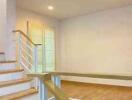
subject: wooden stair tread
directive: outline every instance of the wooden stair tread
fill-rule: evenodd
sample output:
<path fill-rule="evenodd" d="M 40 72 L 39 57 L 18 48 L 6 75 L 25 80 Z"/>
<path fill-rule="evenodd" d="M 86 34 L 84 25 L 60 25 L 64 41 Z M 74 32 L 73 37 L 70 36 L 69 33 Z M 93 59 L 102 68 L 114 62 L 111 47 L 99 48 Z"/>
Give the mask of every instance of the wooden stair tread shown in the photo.
<path fill-rule="evenodd" d="M 38 91 L 34 88 L 30 88 L 32 89 L 29 89 L 15 93 L 3 96 L 0 96 L 0 100 L 14 100 L 27 96 L 38 93 Z"/>
<path fill-rule="evenodd" d="M 21 78 L 23 79 L 19 79 L 7 81 L 0 82 L 0 88 L 3 87 L 14 85 L 23 83 L 33 80 L 30 78 Z"/>
<path fill-rule="evenodd" d="M 11 60 L 9 61 L 0 61 L 0 64 L 7 63 L 15 63 L 17 61 L 15 60 Z"/>
<path fill-rule="evenodd" d="M 0 54 L 5 54 L 5 52 L 0 52 Z"/>
<path fill-rule="evenodd" d="M 12 69 L 8 70 L 0 70 L 0 74 L 5 74 L 10 73 L 21 72 L 25 70 L 23 69 Z"/>

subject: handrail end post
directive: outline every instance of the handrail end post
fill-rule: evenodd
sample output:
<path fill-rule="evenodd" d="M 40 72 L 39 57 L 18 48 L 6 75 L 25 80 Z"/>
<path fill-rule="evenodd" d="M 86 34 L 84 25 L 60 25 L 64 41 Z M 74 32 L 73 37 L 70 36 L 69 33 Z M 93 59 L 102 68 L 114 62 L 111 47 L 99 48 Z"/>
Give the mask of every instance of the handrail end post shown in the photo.
<path fill-rule="evenodd" d="M 48 100 L 48 90 L 43 81 L 44 80 L 40 80 L 39 91 L 40 100 Z"/>
<path fill-rule="evenodd" d="M 60 76 L 54 75 L 53 74 L 52 79 L 56 86 L 59 86 L 57 87 L 61 88 L 61 80 Z"/>

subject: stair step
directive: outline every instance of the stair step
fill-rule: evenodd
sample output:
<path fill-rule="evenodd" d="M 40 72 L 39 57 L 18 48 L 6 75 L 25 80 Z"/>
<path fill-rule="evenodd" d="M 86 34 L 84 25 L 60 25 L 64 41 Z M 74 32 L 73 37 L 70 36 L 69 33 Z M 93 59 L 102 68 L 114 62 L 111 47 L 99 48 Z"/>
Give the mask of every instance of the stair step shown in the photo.
<path fill-rule="evenodd" d="M 9 86 L 22 83 L 27 82 L 33 80 L 30 78 L 21 78 L 23 79 L 19 79 L 7 81 L 0 82 L 0 88 L 3 87 Z"/>
<path fill-rule="evenodd" d="M 10 64 L 0 64 L 0 70 L 8 70 L 17 68 L 20 68 L 15 65 L 17 64 L 12 63 Z"/>
<path fill-rule="evenodd" d="M 20 98 L 22 98 L 26 96 L 27 96 L 38 93 L 38 91 L 34 88 L 30 88 L 32 89 L 29 89 L 15 93 L 9 94 L 10 95 L 0 96 L 0 100 L 12 100 L 19 99 L 20 100 Z"/>
<path fill-rule="evenodd" d="M 0 52 L 0 61 L 5 61 L 5 53 L 4 52 Z"/>
<path fill-rule="evenodd" d="M 21 72 L 25 70 L 23 69 L 11 69 L 7 70 L 0 70 L 0 74 L 5 74 L 10 73 Z"/>
<path fill-rule="evenodd" d="M 23 69 L 11 69 L 7 70 L 0 70 L 0 82 L 3 81 L 7 81 L 19 79 L 23 78 L 25 76 L 24 71 Z"/>
<path fill-rule="evenodd" d="M 8 61 L 0 61 L 0 64 L 7 63 L 16 63 L 16 60 L 12 60 Z"/>
<path fill-rule="evenodd" d="M 0 52 L 0 54 L 5 54 L 5 52 Z"/>
<path fill-rule="evenodd" d="M 0 90 L 0 96 L 2 96 L 14 93 L 21 91 L 23 91 L 29 89 L 33 87 L 33 85 L 32 81 L 24 81 L 26 82 L 22 81 L 24 82 L 19 82 L 15 84 L 16 83 L 11 83 L 13 84 L 8 86 L 4 86 L 2 87 L 1 85 Z"/>
<path fill-rule="evenodd" d="M 4 70 L 16 68 L 16 63 L 17 65 L 16 61 L 7 61 L 3 60 L 5 61 L 1 60 L 0 61 L 0 70 Z"/>

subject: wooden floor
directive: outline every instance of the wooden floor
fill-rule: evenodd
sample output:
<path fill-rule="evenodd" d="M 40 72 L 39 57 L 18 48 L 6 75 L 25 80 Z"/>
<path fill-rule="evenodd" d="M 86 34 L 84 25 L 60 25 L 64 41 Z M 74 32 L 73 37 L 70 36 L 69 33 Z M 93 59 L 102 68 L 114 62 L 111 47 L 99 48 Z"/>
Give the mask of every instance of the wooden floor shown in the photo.
<path fill-rule="evenodd" d="M 71 97 L 76 98 L 83 100 L 132 100 L 132 88 L 128 87 L 124 87 L 112 86 L 104 85 L 92 84 L 80 83 L 72 82 L 62 81 L 62 87 L 63 91 Z"/>

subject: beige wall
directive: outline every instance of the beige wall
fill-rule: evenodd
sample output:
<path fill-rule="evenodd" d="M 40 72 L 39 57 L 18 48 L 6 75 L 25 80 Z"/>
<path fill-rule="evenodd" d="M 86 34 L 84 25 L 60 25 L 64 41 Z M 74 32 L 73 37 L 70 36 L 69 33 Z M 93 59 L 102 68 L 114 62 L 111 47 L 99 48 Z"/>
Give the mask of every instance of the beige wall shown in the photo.
<path fill-rule="evenodd" d="M 83 16 L 75 17 L 68 19 L 62 21 L 60 27 L 61 25 L 60 49 L 61 51 L 59 59 L 60 63 L 59 64 L 59 70 L 63 71 L 74 72 L 91 73 L 122 74 L 120 75 L 128 74 L 132 75 L 132 6 L 128 6 L 128 7 L 121 8 L 108 10 Z M 112 81 L 92 79 L 81 79 L 80 81 L 96 82 L 101 83 L 120 84 L 127 85 L 131 85 L 132 83 L 132 82 L 128 82 Z M 79 79 L 73 78 L 68 78 L 71 79 L 77 80 Z"/>

